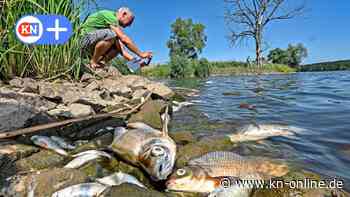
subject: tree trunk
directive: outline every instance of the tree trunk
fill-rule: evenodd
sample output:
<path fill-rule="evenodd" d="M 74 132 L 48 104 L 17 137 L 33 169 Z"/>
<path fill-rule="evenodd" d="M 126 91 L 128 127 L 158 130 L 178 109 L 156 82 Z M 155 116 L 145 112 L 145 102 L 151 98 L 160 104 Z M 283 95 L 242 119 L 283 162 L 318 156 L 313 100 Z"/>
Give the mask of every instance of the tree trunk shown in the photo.
<path fill-rule="evenodd" d="M 262 40 L 261 38 L 261 34 L 259 33 L 258 32 L 255 38 L 256 44 L 256 63 L 259 68 L 263 67 L 262 66 L 262 60 L 261 55 L 262 57 L 261 41 Z"/>

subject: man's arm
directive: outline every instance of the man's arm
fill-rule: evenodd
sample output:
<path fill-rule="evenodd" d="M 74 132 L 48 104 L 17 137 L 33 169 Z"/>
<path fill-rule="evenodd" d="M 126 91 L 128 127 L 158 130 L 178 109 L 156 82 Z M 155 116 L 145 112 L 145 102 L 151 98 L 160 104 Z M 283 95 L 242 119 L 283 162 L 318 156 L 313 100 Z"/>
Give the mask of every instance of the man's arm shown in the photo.
<path fill-rule="evenodd" d="M 121 54 L 127 61 L 131 61 L 133 58 L 133 56 L 129 53 L 128 52 L 125 48 L 123 43 L 119 40 L 118 40 L 121 50 Z"/>
<path fill-rule="evenodd" d="M 149 52 L 144 52 L 144 53 L 140 51 L 130 38 L 126 35 L 124 33 L 121 29 L 121 28 L 114 26 L 111 25 L 110 28 L 115 32 L 117 36 L 121 41 L 121 42 L 127 46 L 127 48 L 133 52 L 137 55 L 142 58 L 146 58 L 151 56 L 153 55 Z"/>

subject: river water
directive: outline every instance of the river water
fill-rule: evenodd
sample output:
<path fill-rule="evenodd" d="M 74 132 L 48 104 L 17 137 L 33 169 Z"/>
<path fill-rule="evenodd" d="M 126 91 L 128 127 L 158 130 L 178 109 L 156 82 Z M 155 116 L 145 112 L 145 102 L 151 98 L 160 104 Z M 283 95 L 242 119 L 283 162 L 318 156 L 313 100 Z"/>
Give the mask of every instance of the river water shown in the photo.
<path fill-rule="evenodd" d="M 195 105 L 183 109 L 176 113 L 172 125 L 173 130 L 190 130 L 199 135 L 220 135 L 234 132 L 239 126 L 250 123 L 267 124 L 283 124 L 305 129 L 294 138 L 276 137 L 258 142 L 241 143 L 235 151 L 243 155 L 253 155 L 284 159 L 294 166 L 321 174 L 326 178 L 333 178 L 342 179 L 348 189 L 350 185 L 350 72 L 317 72 L 313 73 L 299 73 L 287 75 L 235 76 L 223 76 L 211 77 L 206 80 L 187 83 L 172 80 L 169 84 L 173 86 L 188 84 L 193 88 L 197 88 L 200 92 L 198 96 L 189 98 Z M 254 110 L 240 108 L 242 102 L 256 107 Z"/>

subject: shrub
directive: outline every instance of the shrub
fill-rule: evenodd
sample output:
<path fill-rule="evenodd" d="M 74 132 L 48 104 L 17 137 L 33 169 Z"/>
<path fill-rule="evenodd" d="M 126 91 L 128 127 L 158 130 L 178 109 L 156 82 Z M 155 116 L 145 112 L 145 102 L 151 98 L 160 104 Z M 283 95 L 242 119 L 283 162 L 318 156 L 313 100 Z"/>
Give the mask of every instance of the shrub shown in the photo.
<path fill-rule="evenodd" d="M 208 60 L 204 58 L 202 58 L 198 61 L 199 60 L 195 60 L 192 62 L 194 69 L 194 76 L 201 78 L 204 78 L 209 77 L 210 73 L 210 64 Z"/>
<path fill-rule="evenodd" d="M 193 75 L 193 70 L 194 70 L 191 65 L 190 60 L 183 56 L 173 56 L 172 58 L 171 56 L 170 69 L 170 77 L 173 78 L 178 78 L 176 79 L 183 78 L 192 77 Z"/>
<path fill-rule="evenodd" d="M 158 78 L 166 78 L 170 76 L 170 66 L 168 65 L 154 65 L 156 66 L 148 67 L 143 68 L 141 74 L 144 76 L 146 76 Z"/>
<path fill-rule="evenodd" d="M 264 67 L 274 72 L 288 73 L 295 72 L 296 72 L 296 69 L 289 67 L 291 66 L 280 64 L 266 64 L 268 65 L 264 65 Z"/>

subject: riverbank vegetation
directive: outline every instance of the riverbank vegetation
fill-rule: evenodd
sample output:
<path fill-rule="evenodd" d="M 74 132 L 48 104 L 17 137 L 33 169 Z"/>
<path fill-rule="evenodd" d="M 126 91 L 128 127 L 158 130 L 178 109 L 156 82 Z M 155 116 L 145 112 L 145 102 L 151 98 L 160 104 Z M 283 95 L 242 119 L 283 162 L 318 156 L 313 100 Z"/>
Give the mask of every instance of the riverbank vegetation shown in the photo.
<path fill-rule="evenodd" d="M 304 72 L 323 71 L 329 71 L 346 70 L 350 70 L 350 60 L 342 60 L 340 61 L 324 62 L 320 63 L 310 64 L 299 66 L 298 69 L 299 72 Z"/>
<path fill-rule="evenodd" d="M 199 70 L 201 76 L 218 75 L 231 75 L 250 74 L 283 73 L 292 73 L 297 71 L 297 69 L 281 64 L 267 64 L 262 67 L 258 67 L 254 65 L 250 65 L 246 63 L 242 62 L 232 61 L 218 61 L 214 62 L 206 62 L 206 67 L 208 69 Z M 172 68 L 171 63 L 167 64 L 160 64 L 147 68 L 142 69 L 142 75 L 155 78 L 171 78 L 171 74 Z M 187 64 L 184 78 L 199 77 L 197 72 L 196 74 L 194 68 L 189 68 L 192 64 Z"/>

